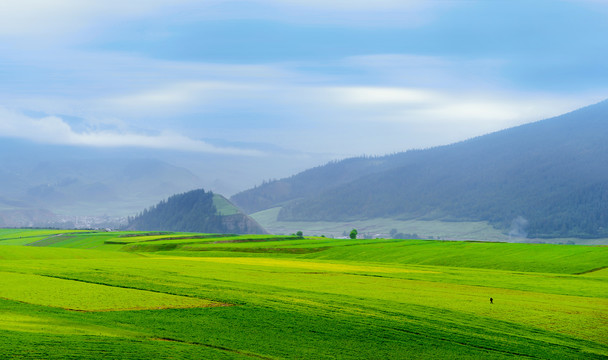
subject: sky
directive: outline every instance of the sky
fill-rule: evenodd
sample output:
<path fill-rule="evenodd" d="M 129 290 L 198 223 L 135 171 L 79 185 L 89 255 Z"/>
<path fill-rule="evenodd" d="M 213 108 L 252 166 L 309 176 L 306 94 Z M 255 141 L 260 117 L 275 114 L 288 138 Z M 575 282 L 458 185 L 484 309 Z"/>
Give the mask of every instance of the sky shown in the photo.
<path fill-rule="evenodd" d="M 608 98 L 608 1 L 576 0 L 430 0 L 241 0 L 4 0 L 0 2 L 0 139 L 19 138 L 47 144 L 93 147 L 175 150 L 191 153 L 226 155 L 255 159 L 267 156 L 307 156 L 320 162 L 352 156 L 384 154 L 451 143 L 517 125 L 558 115 Z"/>

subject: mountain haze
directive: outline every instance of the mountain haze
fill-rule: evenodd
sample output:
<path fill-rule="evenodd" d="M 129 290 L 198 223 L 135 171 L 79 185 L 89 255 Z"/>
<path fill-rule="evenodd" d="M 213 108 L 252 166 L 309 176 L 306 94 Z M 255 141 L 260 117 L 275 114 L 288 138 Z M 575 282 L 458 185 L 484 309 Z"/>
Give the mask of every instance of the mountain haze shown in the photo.
<path fill-rule="evenodd" d="M 202 180 L 186 168 L 176 166 L 158 159 L 135 155 L 127 155 L 128 151 L 99 151 L 82 148 L 75 148 L 36 144 L 2 138 L 0 142 L 0 226 L 59 226 L 74 227 L 73 219 L 88 217 L 110 217 L 116 219 L 130 215 L 173 194 L 201 187 Z"/>
<path fill-rule="evenodd" d="M 251 148 L 258 155 L 223 154 L 129 147 L 104 147 L 46 144 L 0 136 L 0 226 L 114 227 L 130 216 L 172 195 L 199 188 L 209 189 L 215 193 L 232 194 L 269 178 L 279 178 L 326 161 L 327 157 L 318 158 L 254 143 L 210 142 L 219 146 L 245 150 Z M 112 219 L 108 222 L 100 217 Z"/>
<path fill-rule="evenodd" d="M 233 202 L 250 212 L 281 206 L 278 219 L 285 221 L 338 221 L 383 218 L 458 221 L 485 221 L 506 232 L 515 231 L 535 237 L 608 237 L 608 100 L 557 117 L 520 126 L 450 145 L 424 150 L 416 150 L 375 158 L 354 158 L 311 169 L 289 178 L 271 182 L 233 196 Z"/>

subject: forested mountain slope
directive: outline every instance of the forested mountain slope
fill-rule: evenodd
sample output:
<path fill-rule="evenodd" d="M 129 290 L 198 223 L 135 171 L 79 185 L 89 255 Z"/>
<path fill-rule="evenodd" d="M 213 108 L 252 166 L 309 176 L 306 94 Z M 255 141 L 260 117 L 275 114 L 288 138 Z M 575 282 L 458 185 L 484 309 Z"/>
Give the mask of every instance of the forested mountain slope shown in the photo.
<path fill-rule="evenodd" d="M 244 209 L 259 209 L 282 205 L 279 220 L 347 220 L 389 217 L 408 219 L 426 219 L 488 221 L 496 227 L 509 230 L 514 222 L 532 237 L 601 237 L 608 236 L 608 100 L 558 117 L 520 126 L 450 145 L 424 150 L 413 151 L 377 158 L 351 159 L 310 170 L 290 178 L 273 182 L 234 196 L 233 201 Z M 308 178 L 312 178 L 312 184 L 323 184 L 311 190 L 299 185 Z M 346 176 L 342 168 L 349 168 L 350 181 L 335 176 L 336 172 Z M 278 194 L 277 188 L 285 191 Z"/>
<path fill-rule="evenodd" d="M 198 189 L 186 193 L 174 195 L 152 207 L 145 210 L 134 218 L 129 218 L 127 230 L 193 232 L 216 233 L 255 234 L 266 233 L 264 229 L 252 219 L 233 206 L 224 198 L 209 191 Z M 223 207 L 218 211 L 219 204 Z"/>

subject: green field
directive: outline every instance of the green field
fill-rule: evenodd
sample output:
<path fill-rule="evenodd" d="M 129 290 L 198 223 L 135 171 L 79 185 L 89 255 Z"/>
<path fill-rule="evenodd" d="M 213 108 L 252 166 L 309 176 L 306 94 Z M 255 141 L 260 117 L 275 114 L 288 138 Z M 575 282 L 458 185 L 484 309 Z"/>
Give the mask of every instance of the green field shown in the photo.
<path fill-rule="evenodd" d="M 241 236 L 179 233 L 108 232 L 0 229 L 0 256 L 0 359 L 162 359 L 245 358 L 280 359 L 499 359 L 522 358 L 551 359 L 608 359 L 608 247 L 409 240 L 340 240 L 316 237 L 256 235 Z"/>

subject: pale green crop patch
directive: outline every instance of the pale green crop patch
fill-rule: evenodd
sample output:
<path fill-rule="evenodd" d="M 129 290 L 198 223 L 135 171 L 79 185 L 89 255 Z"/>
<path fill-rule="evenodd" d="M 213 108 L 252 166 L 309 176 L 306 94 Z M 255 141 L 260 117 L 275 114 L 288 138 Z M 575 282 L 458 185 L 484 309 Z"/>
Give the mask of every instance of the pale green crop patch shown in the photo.
<path fill-rule="evenodd" d="M 65 320 L 47 316 L 23 314 L 11 311 L 0 311 L 0 329 L 12 331 L 39 333 L 48 333 L 66 335 L 87 335 L 117 337 L 140 337 L 144 335 L 131 331 L 73 321 Z"/>
<path fill-rule="evenodd" d="M 38 275 L 7 272 L 0 272 L 0 297 L 12 300 L 33 304 L 80 311 L 105 311 L 146 310 L 180 308 L 190 308 L 220 306 L 225 305 L 220 303 L 197 298 L 136 289 L 118 287 L 51 277 Z"/>
<path fill-rule="evenodd" d="M 46 236 L 46 237 L 58 234 L 62 234 L 73 233 L 75 234 L 80 233 L 86 233 L 91 231 L 83 230 L 62 230 L 40 229 L 0 229 L 0 240 L 22 238 L 32 237 L 39 236 Z"/>
<path fill-rule="evenodd" d="M 126 258 L 135 257 L 131 254 L 118 252 L 113 252 L 93 250 L 87 250 L 63 248 L 40 247 L 12 246 L 0 246 L 0 260 L 39 260 L 62 259 L 87 259 L 110 258 Z"/>
<path fill-rule="evenodd" d="M 266 258 L 227 257 L 198 258 L 194 257 L 187 258 L 179 257 L 158 257 L 159 260 L 199 261 L 229 264 L 260 266 L 268 267 L 278 269 L 284 269 L 291 270 L 295 269 L 316 271 L 349 273 L 349 272 L 372 273 L 440 273 L 436 271 L 405 268 L 400 268 L 385 266 L 358 265 L 338 263 L 318 262 L 286 259 Z"/>

